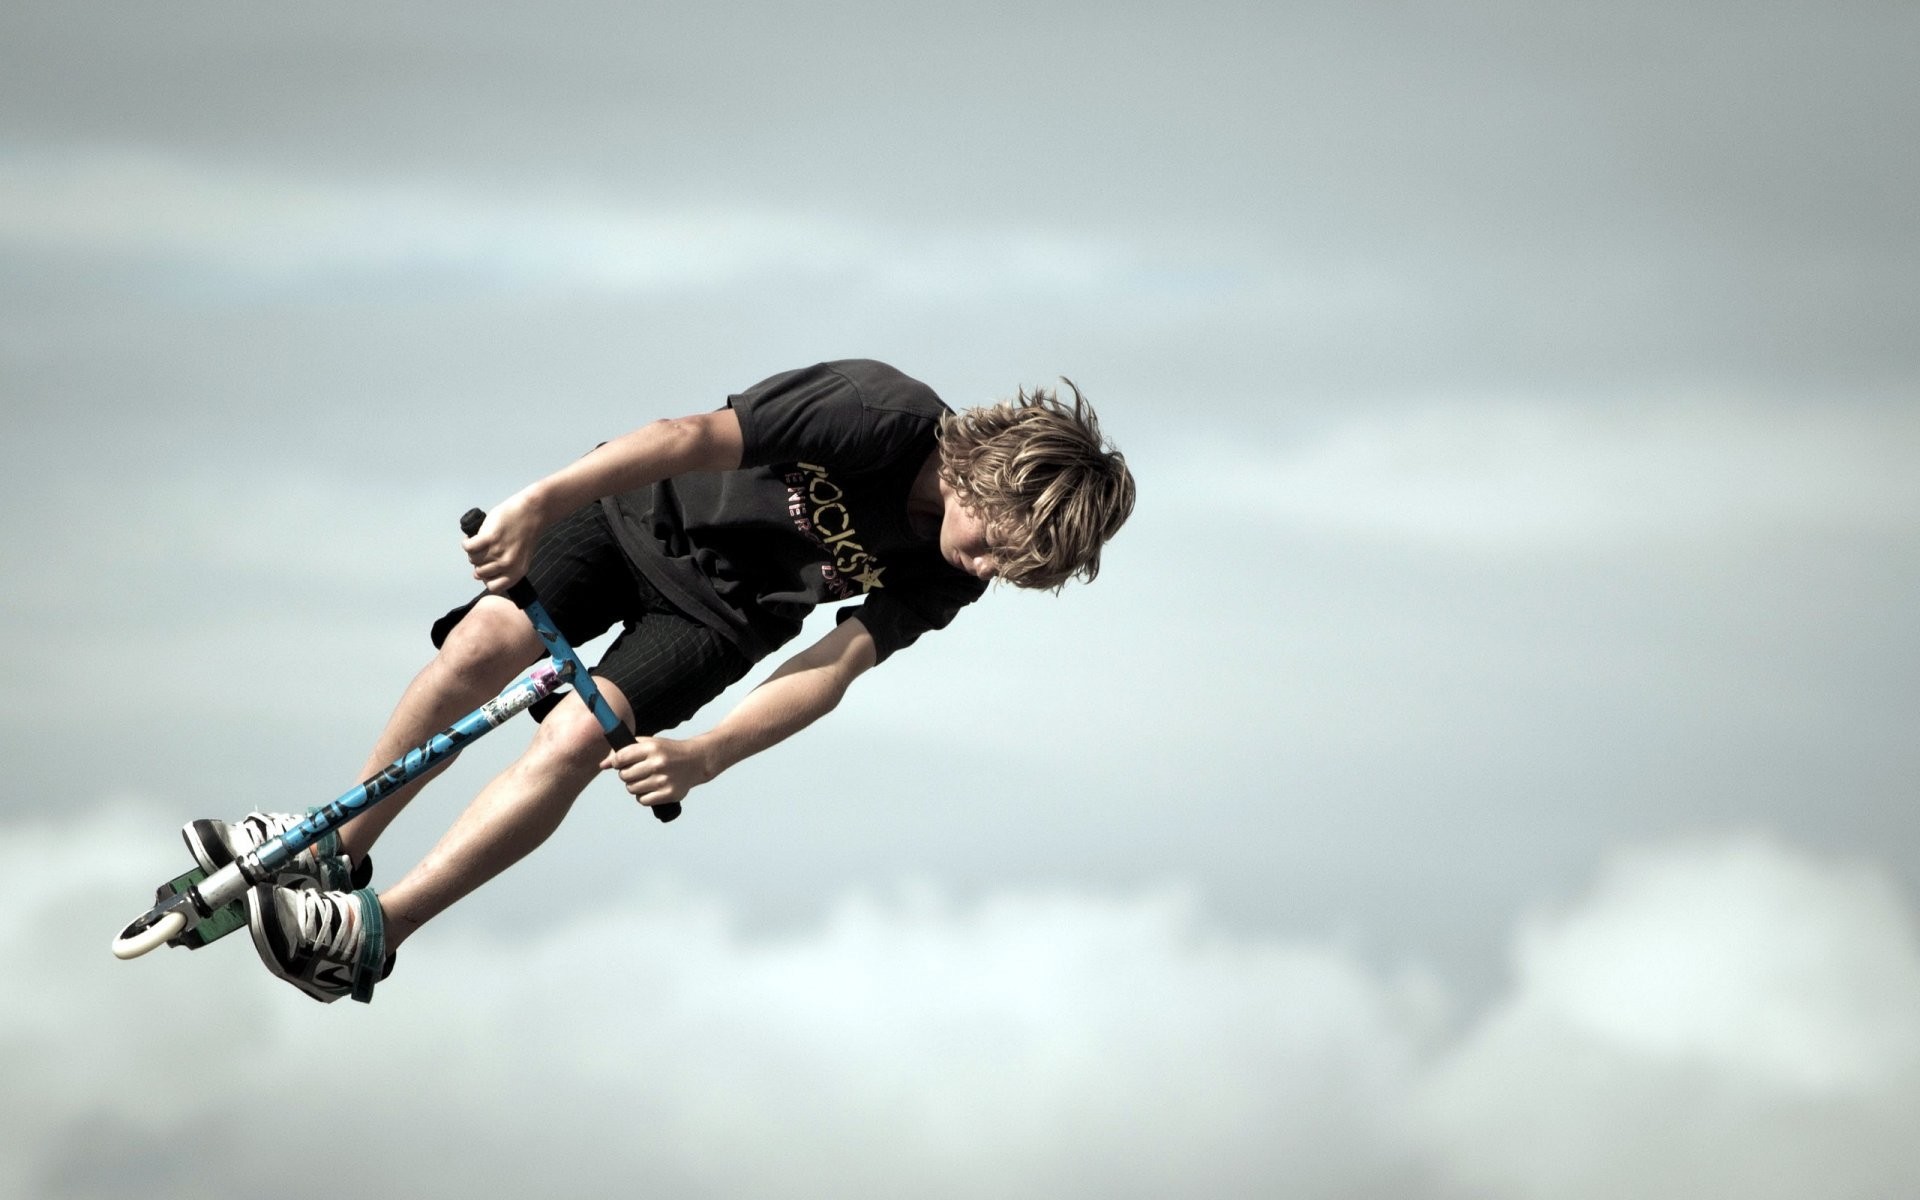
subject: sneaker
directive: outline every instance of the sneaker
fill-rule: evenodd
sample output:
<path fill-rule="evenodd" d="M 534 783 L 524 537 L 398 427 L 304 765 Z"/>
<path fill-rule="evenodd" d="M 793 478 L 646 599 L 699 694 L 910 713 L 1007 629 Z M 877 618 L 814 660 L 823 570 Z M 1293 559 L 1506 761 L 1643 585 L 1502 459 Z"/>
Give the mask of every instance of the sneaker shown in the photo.
<path fill-rule="evenodd" d="M 348 995 L 361 1002 L 370 1002 L 375 984 L 391 973 L 394 956 L 386 951 L 383 914 L 378 898 L 370 888 L 347 892 L 257 885 L 247 893 L 248 918 L 256 948 L 268 969 L 318 1001 L 329 1003 Z"/>
<path fill-rule="evenodd" d="M 306 820 L 303 815 L 251 812 L 234 824 L 215 819 L 194 820 L 182 828 L 182 837 L 199 866 L 209 875 Z M 313 845 L 295 856 L 274 875 L 271 882 L 276 886 L 333 890 L 349 890 L 367 887 L 371 879 L 370 856 L 354 866 L 340 848 L 338 833 L 331 830 Z"/>

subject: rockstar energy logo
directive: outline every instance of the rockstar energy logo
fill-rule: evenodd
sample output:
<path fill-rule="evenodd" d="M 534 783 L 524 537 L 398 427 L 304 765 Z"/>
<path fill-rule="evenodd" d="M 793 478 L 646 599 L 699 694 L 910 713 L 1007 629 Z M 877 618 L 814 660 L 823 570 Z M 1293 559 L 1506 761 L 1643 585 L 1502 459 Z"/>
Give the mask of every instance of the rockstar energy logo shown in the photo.
<path fill-rule="evenodd" d="M 885 567 L 860 544 L 843 489 L 833 482 L 823 466 L 799 462 L 783 476 L 788 489 L 788 512 L 799 531 L 827 551 L 828 560 L 822 564 L 822 573 L 829 591 L 836 599 L 852 595 L 856 584 L 862 594 L 884 587 L 881 577 Z"/>

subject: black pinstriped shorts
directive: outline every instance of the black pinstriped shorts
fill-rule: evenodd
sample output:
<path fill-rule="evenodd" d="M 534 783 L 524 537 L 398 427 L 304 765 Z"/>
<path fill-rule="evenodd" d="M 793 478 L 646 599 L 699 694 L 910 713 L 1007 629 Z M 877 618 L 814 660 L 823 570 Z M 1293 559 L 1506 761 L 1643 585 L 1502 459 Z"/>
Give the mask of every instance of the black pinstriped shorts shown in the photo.
<path fill-rule="evenodd" d="M 577 647 L 621 623 L 623 628 L 590 673 L 617 686 L 634 709 L 634 733 L 646 737 L 681 724 L 748 671 L 752 661 L 717 632 L 673 606 L 628 564 L 597 501 L 556 522 L 541 536 L 527 576 L 563 635 Z M 440 647 L 449 633 L 484 594 L 446 613 L 432 628 L 433 645 Z M 536 718 L 542 718 L 557 699 L 550 698 L 533 707 Z"/>

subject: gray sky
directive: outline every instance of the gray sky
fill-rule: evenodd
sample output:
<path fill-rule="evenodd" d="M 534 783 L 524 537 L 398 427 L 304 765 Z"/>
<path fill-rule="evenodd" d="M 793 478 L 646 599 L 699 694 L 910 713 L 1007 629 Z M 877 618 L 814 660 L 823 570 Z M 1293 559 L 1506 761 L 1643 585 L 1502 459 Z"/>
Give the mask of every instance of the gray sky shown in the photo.
<path fill-rule="evenodd" d="M 1916 939 L 1920 540 L 1920 239 L 1912 219 L 1920 11 L 1898 4 L 846 6 L 412 5 L 280 10 L 186 2 L 15 6 L 0 16 L 0 395 L 0 617 L 23 665 L 0 701 L 1 948 L 16 980 L 0 997 L 0 1196 L 204 1195 L 205 1138 L 245 1095 L 334 1102 L 344 1159 L 394 1193 L 1041 1196 L 1880 1197 L 1920 1186 L 1920 939 Z M 1003 591 L 867 678 L 822 726 L 705 787 L 668 829 L 596 783 L 554 842 L 418 938 L 374 1006 L 315 1006 L 261 971 L 245 939 L 120 965 L 105 942 L 183 860 L 173 830 L 187 818 L 320 803 L 345 788 L 443 609 L 469 592 L 453 521 L 647 418 L 704 409 L 775 370 L 852 354 L 889 359 L 963 406 L 1071 374 L 1137 469 L 1142 502 L 1096 585 L 1053 598 Z M 391 881 L 526 735 L 505 729 L 425 796 L 374 854 Z M 267 1122 L 218 1174 L 278 1173 L 284 1129 Z"/>

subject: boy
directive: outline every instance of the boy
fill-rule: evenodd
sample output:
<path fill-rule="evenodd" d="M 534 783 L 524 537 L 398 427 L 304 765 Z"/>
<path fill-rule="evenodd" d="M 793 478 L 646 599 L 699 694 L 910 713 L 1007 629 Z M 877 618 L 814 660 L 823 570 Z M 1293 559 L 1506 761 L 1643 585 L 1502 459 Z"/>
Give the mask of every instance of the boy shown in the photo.
<path fill-rule="evenodd" d="M 576 696 L 551 702 L 526 753 L 485 787 L 421 863 L 377 895 L 370 887 L 369 849 L 431 774 L 364 812 L 246 897 L 254 943 L 269 970 L 319 1000 L 368 999 L 402 943 L 434 916 L 541 844 L 597 772 L 612 769 L 641 805 L 665 805 L 831 711 L 853 680 L 981 596 L 992 579 L 1057 591 L 1071 578 L 1095 578 L 1102 548 L 1131 513 L 1135 486 L 1122 456 L 1102 439 L 1094 413 L 1074 388 L 1071 406 L 1043 389 L 955 416 L 927 386 L 882 363 L 856 359 L 785 372 L 736 395 L 719 411 L 652 423 L 606 444 L 496 506 L 464 547 L 485 592 L 433 626 L 437 655 L 409 685 L 370 754 L 364 778 L 490 698 L 546 652 L 525 617 L 502 593 L 525 575 L 565 636 L 578 645 L 621 623 L 623 630 L 591 673 L 607 701 L 638 736 L 634 745 L 610 754 L 599 726 Z M 684 721 L 796 633 L 814 604 L 851 599 L 832 631 L 787 661 L 711 730 L 682 740 L 654 736 Z M 182 832 L 200 865 L 210 870 L 294 825 L 300 817 L 252 812 L 236 823 L 194 820 Z"/>

